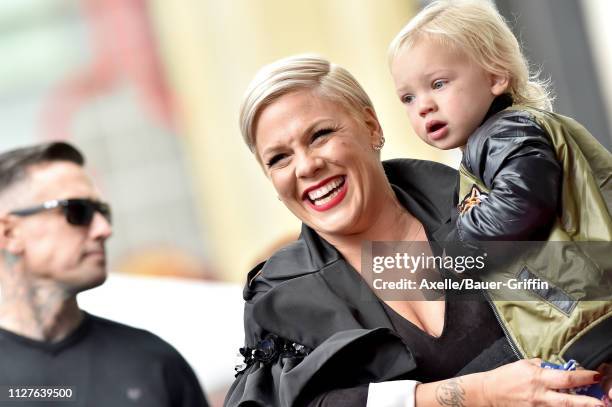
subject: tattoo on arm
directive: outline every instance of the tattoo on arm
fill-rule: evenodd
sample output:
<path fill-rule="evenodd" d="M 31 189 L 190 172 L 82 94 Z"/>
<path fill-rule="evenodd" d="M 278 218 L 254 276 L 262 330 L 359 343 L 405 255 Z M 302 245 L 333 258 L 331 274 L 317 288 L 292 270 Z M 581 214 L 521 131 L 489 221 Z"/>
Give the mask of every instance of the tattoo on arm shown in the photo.
<path fill-rule="evenodd" d="M 436 400 L 441 406 L 460 407 L 465 407 L 465 391 L 462 385 L 462 380 L 459 378 L 454 378 L 440 384 L 436 389 Z"/>

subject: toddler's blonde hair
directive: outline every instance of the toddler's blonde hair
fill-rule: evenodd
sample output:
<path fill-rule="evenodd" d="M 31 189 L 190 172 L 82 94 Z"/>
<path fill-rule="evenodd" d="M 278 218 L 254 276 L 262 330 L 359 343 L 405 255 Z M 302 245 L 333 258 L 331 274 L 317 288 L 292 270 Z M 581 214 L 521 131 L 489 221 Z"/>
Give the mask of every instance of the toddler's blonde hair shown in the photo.
<path fill-rule="evenodd" d="M 494 75 L 507 76 L 509 80 L 508 93 L 510 93 L 515 103 L 551 111 L 553 97 L 549 89 L 550 81 L 539 79 L 539 72 L 530 73 L 528 62 L 523 54 L 518 41 L 504 19 L 490 2 L 485 0 L 439 0 L 431 3 L 416 15 L 398 34 L 391 43 L 389 49 L 389 57 L 391 63 L 399 51 L 406 47 L 412 47 L 421 40 L 432 40 L 443 46 L 465 53 L 486 71 Z"/>

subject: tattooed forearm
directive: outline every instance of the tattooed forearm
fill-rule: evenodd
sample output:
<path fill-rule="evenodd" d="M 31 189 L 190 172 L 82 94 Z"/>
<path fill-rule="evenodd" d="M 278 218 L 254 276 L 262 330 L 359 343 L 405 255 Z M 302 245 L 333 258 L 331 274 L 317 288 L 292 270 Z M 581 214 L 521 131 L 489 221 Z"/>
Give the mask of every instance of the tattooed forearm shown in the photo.
<path fill-rule="evenodd" d="M 462 380 L 459 378 L 455 378 L 447 381 L 439 385 L 436 389 L 436 399 L 438 403 L 442 406 L 461 407 L 465 407 L 465 391 L 462 386 Z"/>

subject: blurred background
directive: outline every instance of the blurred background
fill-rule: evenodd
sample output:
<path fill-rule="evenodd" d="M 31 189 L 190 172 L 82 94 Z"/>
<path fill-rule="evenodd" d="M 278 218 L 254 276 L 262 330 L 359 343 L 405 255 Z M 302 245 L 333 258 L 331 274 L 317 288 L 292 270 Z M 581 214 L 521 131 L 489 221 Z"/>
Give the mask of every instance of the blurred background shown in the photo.
<path fill-rule="evenodd" d="M 258 68 L 276 59 L 303 52 L 316 52 L 349 69 L 363 85 L 375 104 L 387 141 L 382 158 L 407 157 L 437 160 L 457 167 L 460 157 L 458 152 L 436 152 L 414 136 L 394 93 L 386 61 L 386 46 L 399 30 L 426 1 L 410 0 L 232 0 L 1 0 L 0 5 L 0 150 L 51 139 L 66 139 L 83 149 L 95 179 L 114 209 L 114 235 L 109 244 L 111 276 L 106 285 L 81 296 L 82 306 L 93 313 L 152 330 L 176 346 L 194 367 L 214 405 L 219 405 L 233 376 L 234 355 L 243 342 L 241 286 L 248 271 L 280 245 L 298 235 L 299 224 L 281 203 L 241 138 L 237 122 L 241 94 Z M 612 143 L 612 49 L 612 2 L 605 0 L 496 0 L 499 9 L 511 23 L 533 65 L 551 78 L 558 97 L 555 110 L 581 121 L 609 150 Z"/>

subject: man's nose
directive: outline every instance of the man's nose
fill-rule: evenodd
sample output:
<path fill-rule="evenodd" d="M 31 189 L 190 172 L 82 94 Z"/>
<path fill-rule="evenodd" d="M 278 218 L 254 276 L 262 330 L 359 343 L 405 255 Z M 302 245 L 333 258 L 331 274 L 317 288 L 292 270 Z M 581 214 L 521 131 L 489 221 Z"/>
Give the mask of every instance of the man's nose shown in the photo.
<path fill-rule="evenodd" d="M 108 219 L 98 212 L 95 212 L 89 231 L 91 236 L 95 239 L 100 239 L 105 240 L 112 235 L 112 227 L 110 222 Z"/>
<path fill-rule="evenodd" d="M 297 154 L 295 159 L 297 160 L 296 167 L 296 176 L 299 178 L 310 178 L 316 175 L 319 169 L 323 167 L 324 163 L 323 159 L 312 152 L 305 152 Z"/>

